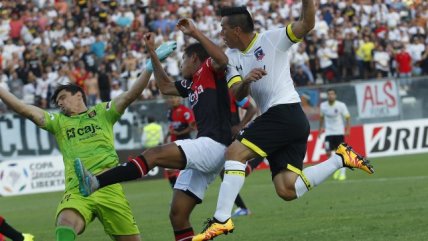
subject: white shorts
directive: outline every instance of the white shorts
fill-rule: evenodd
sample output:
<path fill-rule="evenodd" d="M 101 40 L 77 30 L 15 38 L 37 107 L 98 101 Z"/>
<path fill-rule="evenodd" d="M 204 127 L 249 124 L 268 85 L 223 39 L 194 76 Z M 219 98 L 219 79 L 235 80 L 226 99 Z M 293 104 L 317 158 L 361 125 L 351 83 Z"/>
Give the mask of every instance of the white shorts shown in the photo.
<path fill-rule="evenodd" d="M 225 161 L 224 156 L 227 146 L 215 141 L 208 137 L 200 137 L 196 139 L 175 140 L 176 145 L 181 147 L 186 156 L 187 164 L 185 169 L 181 171 L 179 176 L 176 181 L 174 188 L 185 191 L 189 191 L 202 201 L 208 185 L 213 182 L 223 168 Z"/>

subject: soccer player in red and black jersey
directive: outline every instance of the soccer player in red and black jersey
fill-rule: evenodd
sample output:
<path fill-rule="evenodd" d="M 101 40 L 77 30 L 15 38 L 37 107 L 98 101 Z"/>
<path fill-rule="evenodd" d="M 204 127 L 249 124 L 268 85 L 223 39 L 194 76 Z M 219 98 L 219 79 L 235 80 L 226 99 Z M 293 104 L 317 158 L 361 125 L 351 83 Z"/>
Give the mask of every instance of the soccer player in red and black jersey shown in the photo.
<path fill-rule="evenodd" d="M 181 169 L 181 171 L 174 188 L 170 212 L 170 219 L 174 232 L 176 240 L 190 241 L 195 234 L 190 223 L 190 215 L 197 204 L 201 203 L 208 185 L 217 177 L 224 166 L 224 152 L 232 140 L 230 120 L 230 104 L 229 93 L 225 76 L 228 60 L 221 48 L 216 45 L 198 30 L 190 19 L 180 19 L 177 26 L 183 33 L 197 40 L 199 42 L 188 45 L 185 49 L 181 66 L 181 72 L 184 80 L 174 82 L 163 69 L 154 49 L 154 33 L 145 34 L 144 40 L 153 65 L 154 75 L 160 90 L 165 95 L 170 95 L 187 97 L 194 112 L 198 133 L 196 139 L 178 140 L 174 142 L 145 150 L 141 155 L 123 165 L 116 167 L 96 176 L 87 171 L 78 163 L 76 170 L 79 181 L 80 192 L 84 195 L 88 195 L 103 187 L 116 183 L 140 178 L 156 166 Z"/>
<path fill-rule="evenodd" d="M 164 141 L 166 144 L 168 136 L 170 139 L 169 143 L 177 140 L 189 139 L 192 131 L 196 130 L 196 126 L 195 119 L 193 112 L 191 109 L 182 104 L 182 98 L 177 96 L 173 96 L 168 99 L 168 101 L 171 107 L 168 111 L 167 118 L 170 122 L 169 129 Z"/>
<path fill-rule="evenodd" d="M 182 104 L 182 98 L 177 96 L 171 96 L 168 100 L 169 104 L 171 107 L 167 113 L 167 118 L 170 123 L 168 132 L 164 139 L 164 143 L 173 142 L 177 140 L 190 139 L 192 131 L 196 130 L 196 126 L 195 119 L 193 112 L 191 109 Z M 165 168 L 165 174 L 172 188 L 174 187 L 177 178 L 179 174 L 179 169 L 173 169 Z"/>

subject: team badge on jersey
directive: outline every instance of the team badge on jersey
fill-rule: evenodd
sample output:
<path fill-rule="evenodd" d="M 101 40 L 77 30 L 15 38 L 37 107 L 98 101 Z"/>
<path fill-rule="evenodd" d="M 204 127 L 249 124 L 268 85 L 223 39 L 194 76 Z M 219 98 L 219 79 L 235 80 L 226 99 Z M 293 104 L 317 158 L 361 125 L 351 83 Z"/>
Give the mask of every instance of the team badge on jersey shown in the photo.
<path fill-rule="evenodd" d="M 260 45 L 254 52 L 254 54 L 257 60 L 260 61 L 264 58 L 265 55 Z"/>

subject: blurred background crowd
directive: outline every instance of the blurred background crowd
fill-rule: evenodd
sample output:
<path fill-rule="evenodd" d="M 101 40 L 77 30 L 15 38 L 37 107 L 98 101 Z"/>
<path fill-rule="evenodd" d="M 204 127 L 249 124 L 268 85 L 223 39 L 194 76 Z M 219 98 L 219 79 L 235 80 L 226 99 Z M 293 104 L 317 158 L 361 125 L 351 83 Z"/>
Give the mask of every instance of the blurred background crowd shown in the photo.
<path fill-rule="evenodd" d="M 239 0 L 231 1 L 179 0 L 175 1 L 161 0 L 118 0 L 114 1 L 100 0 L 1 0 L 0 6 L 0 85 L 28 103 L 45 108 L 55 107 L 48 101 L 57 85 L 71 82 L 83 87 L 87 94 L 89 106 L 101 101 L 107 101 L 129 88 L 137 78 L 147 60 L 147 56 L 141 40 L 144 33 L 151 31 L 157 33 L 157 43 L 170 40 L 177 40 L 179 50 L 163 64 L 166 70 L 174 78 L 179 78 L 180 72 L 179 66 L 184 47 L 190 40 L 174 27 L 179 18 L 188 17 L 193 19 L 198 27 L 217 44 L 224 46 L 220 33 L 221 27 L 218 11 L 221 6 L 236 5 L 247 5 L 253 16 L 257 31 L 281 27 L 300 17 L 301 0 Z M 294 45 L 290 56 L 292 76 L 297 86 L 320 85 L 364 79 L 428 75 L 428 2 L 424 0 L 405 1 L 401 0 L 317 0 L 316 24 L 314 29 L 299 45 Z M 152 80 L 141 96 L 141 100 L 163 98 Z M 1 111 L 6 110 L 3 104 Z"/>

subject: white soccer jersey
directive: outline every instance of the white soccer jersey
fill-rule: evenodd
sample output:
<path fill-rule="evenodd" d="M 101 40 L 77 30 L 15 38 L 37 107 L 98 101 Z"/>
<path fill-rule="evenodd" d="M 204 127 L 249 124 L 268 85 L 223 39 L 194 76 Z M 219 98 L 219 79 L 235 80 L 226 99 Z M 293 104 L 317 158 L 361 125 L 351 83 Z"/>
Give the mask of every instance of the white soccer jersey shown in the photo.
<path fill-rule="evenodd" d="M 331 106 L 327 101 L 322 102 L 320 106 L 320 114 L 324 117 L 325 133 L 326 136 L 335 135 L 344 135 L 344 123 L 343 118 L 350 118 L 350 115 L 348 110 L 346 106 L 343 102 L 339 101 L 336 100 Z"/>
<path fill-rule="evenodd" d="M 288 55 L 289 49 L 297 40 L 291 30 L 291 25 L 288 25 L 287 28 L 280 28 L 273 30 L 266 31 L 260 34 L 256 34 L 253 40 L 244 52 L 237 49 L 228 49 L 226 53 L 229 59 L 229 64 L 227 74 L 228 87 L 230 87 L 243 78 L 254 68 L 263 68 L 268 72 L 263 78 L 251 84 L 250 89 L 250 94 L 260 109 L 261 113 L 266 112 L 270 107 L 281 104 L 296 103 L 300 102 L 300 98 L 294 87 L 290 74 L 290 67 Z"/>

